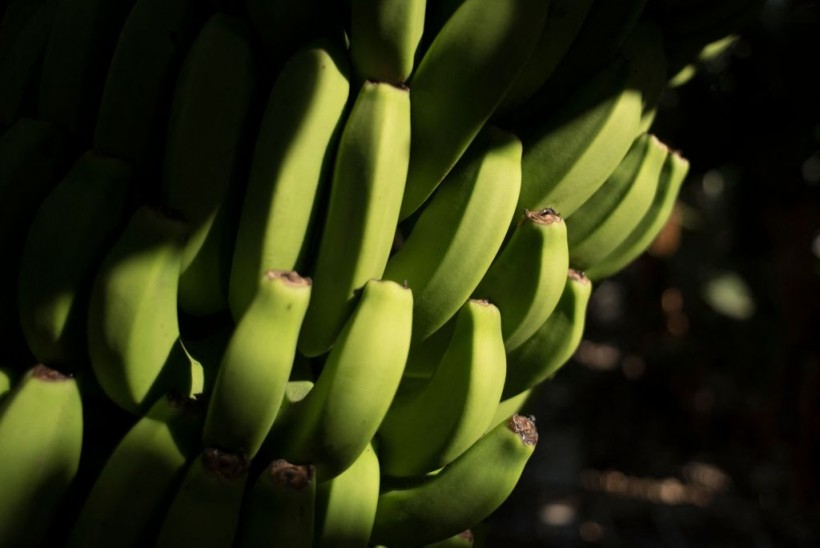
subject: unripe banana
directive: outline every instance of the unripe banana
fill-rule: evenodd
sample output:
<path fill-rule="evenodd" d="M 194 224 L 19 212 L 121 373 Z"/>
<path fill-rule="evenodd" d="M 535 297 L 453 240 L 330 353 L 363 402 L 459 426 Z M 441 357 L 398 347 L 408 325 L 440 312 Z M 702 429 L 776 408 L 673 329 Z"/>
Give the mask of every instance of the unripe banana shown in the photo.
<path fill-rule="evenodd" d="M 634 85 L 641 92 L 642 102 L 642 114 L 639 132 L 645 133 L 654 120 L 658 102 L 670 76 L 667 71 L 667 62 L 661 30 L 654 23 L 647 21 L 640 21 L 631 31 L 622 48 L 623 53 L 635 68 Z"/>
<path fill-rule="evenodd" d="M 12 369 L 8 367 L 0 367 L 0 404 L 3 401 L 12 388 L 14 383 L 14 374 Z"/>
<path fill-rule="evenodd" d="M 166 514 L 156 542 L 157 548 L 177 548 L 181 546 L 200 546 L 230 548 L 233 543 L 250 462 L 243 456 L 221 451 L 213 448 L 205 448 L 189 466 Z"/>
<path fill-rule="evenodd" d="M 419 476 L 445 466 L 464 452 L 487 430 L 503 388 L 506 366 L 501 317 L 497 308 L 486 301 L 469 300 L 456 316 L 454 331 L 448 347 L 429 382 L 417 392 L 404 395 L 395 399 L 379 429 L 379 451 L 382 473 L 391 476 Z"/>
<path fill-rule="evenodd" d="M 182 252 L 188 226 L 164 210 L 144 205 L 134 213 L 125 229 L 106 257 L 93 284 L 88 316 L 88 344 L 92 367 L 100 386 L 117 405 L 130 412 L 140 415 L 161 393 L 176 392 L 187 395 L 191 393 L 191 365 L 180 341 L 177 314 L 177 286 Z"/>
<path fill-rule="evenodd" d="M 367 546 L 372 530 L 379 498 L 380 478 L 380 467 L 378 458 L 371 445 L 367 445 L 364 450 L 347 470 L 331 480 L 320 483 L 317 487 L 317 512 L 314 545 L 321 548 L 355 548 Z"/>
<path fill-rule="evenodd" d="M 668 153 L 668 148 L 653 135 L 643 134 L 636 139 L 625 158 L 598 191 L 567 220 L 567 225 L 570 262 L 574 268 L 587 269 L 611 253 L 615 246 L 635 228 L 649 208 L 656 191 L 661 170 Z"/>
<path fill-rule="evenodd" d="M 408 284 L 414 292 L 413 344 L 425 339 L 447 322 L 470 296 L 488 269 L 501 245 L 513 217 L 520 187 L 521 142 L 511 133 L 488 126 L 476 140 L 470 150 L 451 173 L 420 216 L 402 248 L 391 257 L 384 272 L 384 278 Z"/>
<path fill-rule="evenodd" d="M 330 41 L 321 41 L 305 47 L 294 55 L 284 67 L 275 82 L 261 120 L 235 240 L 230 279 L 229 302 L 234 319 L 238 321 L 250 301 L 257 278 L 267 269 L 296 270 L 302 269 L 323 187 L 332 165 L 335 147 L 349 93 L 348 71 L 346 53 Z"/>
<path fill-rule="evenodd" d="M 643 216 L 636 227 L 605 257 L 589 267 L 586 273 L 592 280 L 600 280 L 616 273 L 634 260 L 649 247 L 667 221 L 672 211 L 681 186 L 689 170 L 689 162 L 678 153 L 671 150 L 665 161 L 659 178 L 658 187 L 648 211 Z"/>
<path fill-rule="evenodd" d="M 277 459 L 272 462 L 256 480 L 250 489 L 243 507 L 242 516 L 237 533 L 236 546 L 242 548 L 278 546 L 292 548 L 310 548 L 313 542 L 316 493 L 315 468 L 311 465 L 294 465 L 283 459 Z"/>
<path fill-rule="evenodd" d="M 361 89 L 342 132 L 336 157 L 326 219 L 312 277 L 314 282 L 313 294 L 299 341 L 299 351 L 310 357 L 324 353 L 331 347 L 350 314 L 354 304 L 354 293 L 370 279 L 381 278 L 392 246 L 407 170 L 410 142 L 410 99 L 407 89 L 382 83 L 366 82 Z"/>
<path fill-rule="evenodd" d="M 364 80 L 373 80 L 397 84 L 405 82 L 413 70 L 416 51 L 424 29 L 424 22 L 427 0 L 351 0 L 350 56 L 358 77 Z"/>
<path fill-rule="evenodd" d="M 86 310 L 91 283 L 97 268 L 114 241 L 124 219 L 131 180 L 131 167 L 121 160 L 87 151 L 77 162 L 46 198 L 35 215 L 25 240 L 21 261 L 18 288 L 18 307 L 22 329 L 32 353 L 42 363 L 57 364 L 74 370 L 87 363 L 86 334 Z"/>
<path fill-rule="evenodd" d="M 424 203 L 454 166 L 487 121 L 527 61 L 540 34 L 546 15 L 548 2 L 541 0 L 520 0 L 513 2 L 499 2 L 495 0 L 465 0 L 447 21 L 424 55 L 411 80 L 412 134 L 411 157 L 400 217 L 407 218 Z"/>
<path fill-rule="evenodd" d="M 412 291 L 399 284 L 388 281 L 370 280 L 364 286 L 352 316 L 345 325 L 327 359 L 314 387 L 302 402 L 292 408 L 296 416 L 282 443 L 282 455 L 290 462 L 316 464 L 319 481 L 326 481 L 343 472 L 359 457 L 373 437 L 387 412 L 398 387 L 407 357 L 411 335 L 413 300 Z"/>
<path fill-rule="evenodd" d="M 528 210 L 519 221 L 509 241 L 492 265 L 474 293 L 476 297 L 485 298 L 497 306 L 501 313 L 505 347 L 508 352 L 517 347 L 534 334 L 546 320 L 556 306 L 564 286 L 569 262 L 569 254 L 567 244 L 567 228 L 561 217 L 554 210 L 546 209 L 532 212 Z"/>
<path fill-rule="evenodd" d="M 558 304 L 548 319 L 533 336 L 507 356 L 507 373 L 502 399 L 508 399 L 518 395 L 548 378 L 567 362 L 579 345 L 583 334 L 586 310 L 592 288 L 590 281 L 583 273 L 570 269 L 568 275 L 566 284 Z"/>
<path fill-rule="evenodd" d="M 511 493 L 535 448 L 538 437 L 534 422 L 526 417 L 515 415 L 487 433 L 457 459 L 434 475 L 418 478 L 413 482 L 403 482 L 394 486 L 383 486 L 378 502 L 376 517 L 370 543 L 394 546 L 416 546 L 445 539 L 475 525 L 491 514 Z"/>
<path fill-rule="evenodd" d="M 257 289 L 250 305 L 239 321 L 225 351 L 209 401 L 207 415 L 203 432 L 203 444 L 207 447 L 217 447 L 254 458 L 273 423 L 282 402 L 296 351 L 296 342 L 311 293 L 311 281 L 291 271 L 268 271 L 257 283 Z"/>
<path fill-rule="evenodd" d="M 0 482 L 3 490 L 0 499 L 0 546 L 37 546 L 42 541 L 54 513 L 72 483 L 79 466 L 83 432 L 82 403 L 76 380 L 43 365 L 38 365 L 29 370 L 6 397 L 0 409 Z"/>
<path fill-rule="evenodd" d="M 169 394 L 158 399 L 144 417 L 140 418 L 118 444 L 106 462 L 84 502 L 69 538 L 68 547 L 99 546 L 137 547 L 149 546 L 184 472 L 185 466 L 199 451 L 199 441 L 203 415 L 201 407 L 196 401 Z"/>

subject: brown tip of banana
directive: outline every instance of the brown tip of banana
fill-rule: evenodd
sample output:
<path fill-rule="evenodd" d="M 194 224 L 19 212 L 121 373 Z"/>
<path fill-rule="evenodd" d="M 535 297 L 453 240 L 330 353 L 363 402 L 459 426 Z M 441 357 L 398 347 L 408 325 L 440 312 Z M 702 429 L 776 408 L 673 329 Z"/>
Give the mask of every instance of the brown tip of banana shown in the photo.
<path fill-rule="evenodd" d="M 232 480 L 240 477 L 246 474 L 250 465 L 250 460 L 243 454 L 232 453 L 215 448 L 208 448 L 203 451 L 201 459 L 204 466 L 208 472 L 219 476 L 227 480 Z"/>
<path fill-rule="evenodd" d="M 590 283 L 589 279 L 583 271 L 573 269 L 569 269 L 568 273 L 568 277 L 570 280 L 585 284 Z"/>
<path fill-rule="evenodd" d="M 32 368 L 32 377 L 45 382 L 60 382 L 74 379 L 72 375 L 63 373 L 55 369 L 49 367 L 43 364 L 38 364 Z"/>
<path fill-rule="evenodd" d="M 525 445 L 536 445 L 538 440 L 538 434 L 534 419 L 521 415 L 516 414 L 510 417 L 507 424 L 508 428 L 518 435 L 519 437 Z"/>
<path fill-rule="evenodd" d="M 551 208 L 545 208 L 535 211 L 525 210 L 525 217 L 534 223 L 539 224 L 547 225 L 563 221 L 560 214 Z"/>
<path fill-rule="evenodd" d="M 290 285 L 299 286 L 308 286 L 312 285 L 312 279 L 309 277 L 304 277 L 293 271 L 271 269 L 266 271 L 264 275 L 269 280 L 282 279 Z"/>
<path fill-rule="evenodd" d="M 310 485 L 315 477 L 315 467 L 312 465 L 301 465 L 293 464 L 283 459 L 277 459 L 272 462 L 269 467 L 268 472 L 277 486 L 289 490 L 298 491 L 303 489 Z"/>

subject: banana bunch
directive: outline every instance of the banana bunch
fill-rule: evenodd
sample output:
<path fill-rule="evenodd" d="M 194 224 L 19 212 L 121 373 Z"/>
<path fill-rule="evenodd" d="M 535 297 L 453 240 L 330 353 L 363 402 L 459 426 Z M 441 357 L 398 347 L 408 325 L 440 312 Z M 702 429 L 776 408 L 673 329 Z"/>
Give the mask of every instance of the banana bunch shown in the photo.
<path fill-rule="evenodd" d="M 0 13 L 0 252 L 8 259 L 0 273 L 0 367 L 0 546 L 471 546 L 478 527 L 513 491 L 538 441 L 534 420 L 518 414 L 532 392 L 568 362 L 581 340 L 592 283 L 616 273 L 645 251 L 668 218 L 690 166 L 650 131 L 662 90 L 710 44 L 736 30 L 755 13 L 749 2 L 645 0 L 398 0 L 201 2 L 197 0 L 8 0 Z"/>

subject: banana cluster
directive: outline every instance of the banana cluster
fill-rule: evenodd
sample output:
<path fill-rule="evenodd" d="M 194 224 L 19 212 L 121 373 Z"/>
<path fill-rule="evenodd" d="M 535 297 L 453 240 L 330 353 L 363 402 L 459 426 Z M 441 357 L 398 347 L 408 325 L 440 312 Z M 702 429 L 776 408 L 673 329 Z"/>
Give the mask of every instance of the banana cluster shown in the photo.
<path fill-rule="evenodd" d="M 757 3 L 654 0 L 348 0 L 205 2 L 198 0 L 8 0 L 0 15 L 0 251 L 8 259 L 0 273 L 0 331 L 5 357 L 0 378 L 0 546 L 141 546 L 470 546 L 471 532 L 510 495 L 539 439 L 533 419 L 517 414 L 533 389 L 566 363 L 580 342 L 593 281 L 612 275 L 645 251 L 669 216 L 689 165 L 649 132 L 662 90 L 710 44 L 732 32 L 754 13 Z"/>

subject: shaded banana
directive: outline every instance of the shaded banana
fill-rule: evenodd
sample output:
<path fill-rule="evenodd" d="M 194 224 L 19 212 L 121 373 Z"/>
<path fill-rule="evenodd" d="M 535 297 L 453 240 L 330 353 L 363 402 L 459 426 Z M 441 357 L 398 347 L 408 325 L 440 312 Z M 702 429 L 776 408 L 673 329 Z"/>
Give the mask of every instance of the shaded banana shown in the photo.
<path fill-rule="evenodd" d="M 81 156 L 68 173 L 47 196 L 34 217 L 24 242 L 18 285 L 18 306 L 21 325 L 29 347 L 36 358 L 43 363 L 56 364 L 75 370 L 88 362 L 85 337 L 86 309 L 90 287 L 96 270 L 113 243 L 125 217 L 126 203 L 131 181 L 131 166 L 122 160 L 88 152 Z"/>
<path fill-rule="evenodd" d="M 35 17 L 40 8 L 47 0 L 9 0 L 0 6 L 0 63 L 10 54 L 10 50 L 18 36 L 22 32 L 33 17 Z"/>
<path fill-rule="evenodd" d="M 257 289 L 250 305 L 237 324 L 222 358 L 216 380 L 209 398 L 208 410 L 203 431 L 203 444 L 207 447 L 218 447 L 253 458 L 261 446 L 280 408 L 296 352 L 296 342 L 311 293 L 311 281 L 291 271 L 268 271 L 257 283 Z"/>
<path fill-rule="evenodd" d="M 296 53 L 283 68 L 272 89 L 261 121 L 235 239 L 229 286 L 229 302 L 234 319 L 239 319 L 250 301 L 257 278 L 267 269 L 295 270 L 302 269 L 324 181 L 329 174 L 349 92 L 348 71 L 346 54 L 331 41 L 321 41 L 306 47 Z"/>
<path fill-rule="evenodd" d="M 558 304 L 552 314 L 533 336 L 507 356 L 507 375 L 501 400 L 505 400 L 518 396 L 549 377 L 568 361 L 580 343 L 584 331 L 586 309 L 592 289 L 592 285 L 587 277 L 581 272 L 569 269 L 566 285 Z"/>
<path fill-rule="evenodd" d="M 43 365 L 37 365 L 26 372 L 0 407 L 0 483 L 3 487 L 0 499 L 0 546 L 38 546 L 48 530 L 48 525 L 77 473 L 80 459 L 83 431 L 83 413 L 81 397 L 75 380 Z"/>
<path fill-rule="evenodd" d="M 524 467 L 535 449 L 538 437 L 534 422 L 526 417 L 515 415 L 487 433 L 457 459 L 435 474 L 383 487 L 379 499 L 373 531 L 370 543 L 394 546 L 415 546 L 443 540 L 469 528 L 486 518 L 509 496 L 519 479 Z"/>
<path fill-rule="evenodd" d="M 404 395 L 395 399 L 379 429 L 378 444 L 382 473 L 391 476 L 419 476 L 445 466 L 464 452 L 487 430 L 503 388 L 506 365 L 501 316 L 497 308 L 486 301 L 468 300 L 455 318 L 455 326 L 449 345 L 429 382 L 417 392 Z"/>
<path fill-rule="evenodd" d="M 533 389 L 527 389 L 513 396 L 506 397 L 500 401 L 496 409 L 495 414 L 491 422 L 488 430 L 494 428 L 499 424 L 505 421 L 513 414 L 519 414 L 524 409 Z"/>
<path fill-rule="evenodd" d="M 312 276 L 314 282 L 313 293 L 299 341 L 299 351 L 310 357 L 322 354 L 330 348 L 352 311 L 355 291 L 361 288 L 369 279 L 381 278 L 391 250 L 408 165 L 410 142 L 410 100 L 408 90 L 383 83 L 366 82 L 361 88 L 342 132 L 336 157 L 325 223 Z"/>
<path fill-rule="evenodd" d="M 636 139 L 624 159 L 598 191 L 578 209 L 567 221 L 567 226 L 570 261 L 574 268 L 585 270 L 601 260 L 613 250 L 615 246 L 635 228 L 649 208 L 655 194 L 661 170 L 668 153 L 668 148 L 653 135 L 643 134 Z"/>
<path fill-rule="evenodd" d="M 655 117 L 658 102 L 669 78 L 666 55 L 664 49 L 663 34 L 657 25 L 648 21 L 639 21 L 629 34 L 622 48 L 623 55 L 630 60 L 631 65 L 635 67 L 634 84 L 635 88 L 640 91 L 642 100 L 642 113 L 639 133 L 647 132 Z"/>
<path fill-rule="evenodd" d="M 509 241 L 489 269 L 474 293 L 476 297 L 485 298 L 497 306 L 501 312 L 505 349 L 509 351 L 519 346 L 537 331 L 554 309 L 560 297 L 569 263 L 569 254 L 567 244 L 567 227 L 562 218 L 554 210 L 547 209 L 538 211 L 527 211 L 519 221 Z"/>
<path fill-rule="evenodd" d="M 105 463 L 84 502 L 69 538 L 68 547 L 101 546 L 139 547 L 150 544 L 185 470 L 185 466 L 199 451 L 199 441 L 203 415 L 200 402 L 169 394 L 158 399 L 143 417 L 138 420 L 117 445 Z"/>
<path fill-rule="evenodd" d="M 616 273 L 634 260 L 648 248 L 666 223 L 672 211 L 681 186 L 689 170 L 689 162 L 676 151 L 670 151 L 665 160 L 659 179 L 657 189 L 648 210 L 642 217 L 636 227 L 618 243 L 610 253 L 589 267 L 586 273 L 593 280 L 600 280 Z"/>
<path fill-rule="evenodd" d="M 404 246 L 389 259 L 383 278 L 409 284 L 414 293 L 413 344 L 425 339 L 447 322 L 470 296 L 491 264 L 502 242 L 513 217 L 520 187 L 521 144 L 516 136 L 508 132 L 487 126 L 420 215 Z"/>
<path fill-rule="evenodd" d="M 541 0 L 522 0 L 514 2 L 499 2 L 495 0 L 465 0 L 443 26 L 424 55 L 412 77 L 410 86 L 412 126 L 411 158 L 401 208 L 401 219 L 407 218 L 425 202 L 457 162 L 489 118 L 527 61 L 538 38 L 546 15 L 548 2 Z"/>

